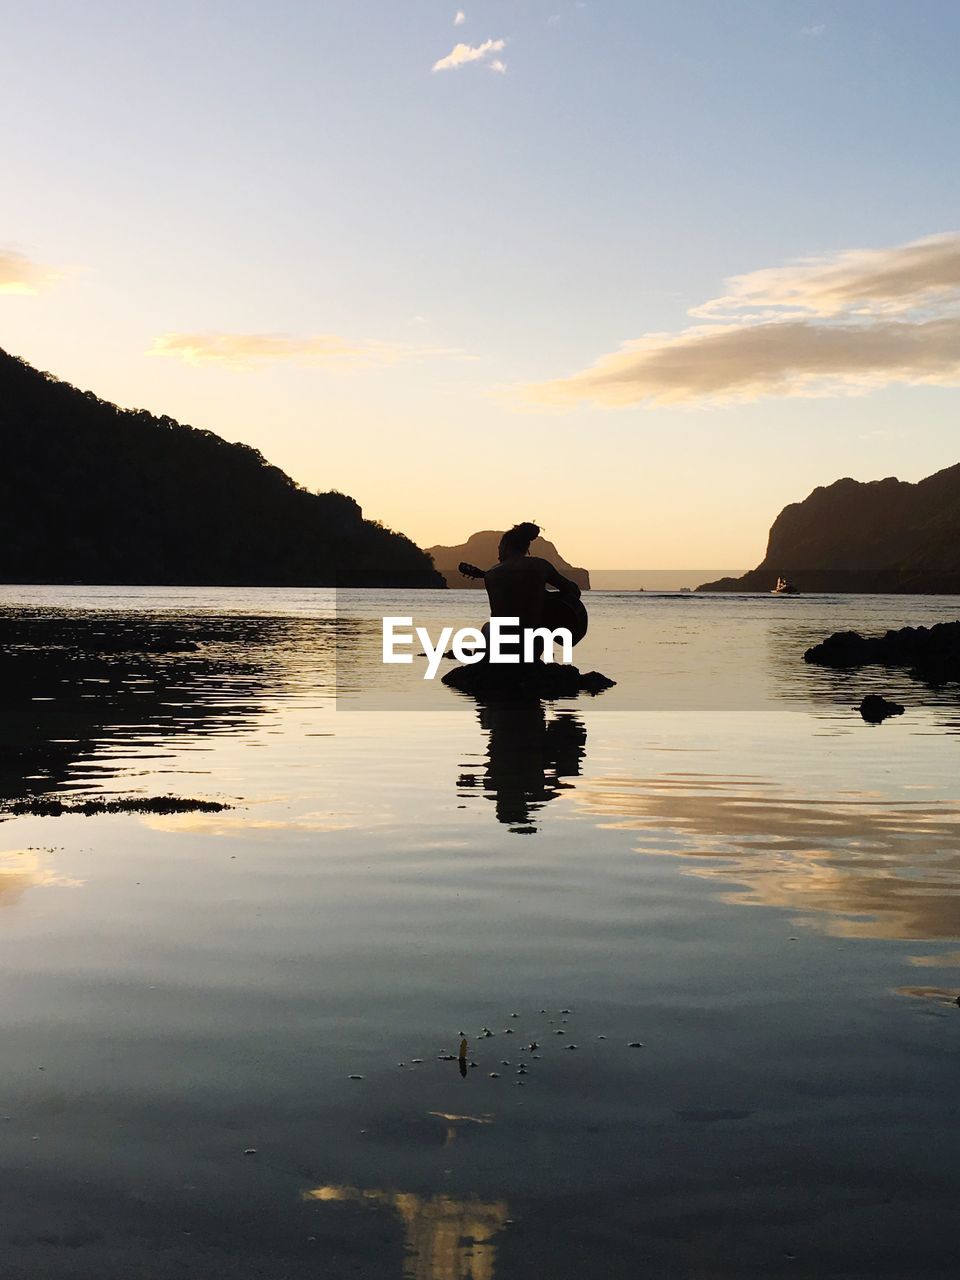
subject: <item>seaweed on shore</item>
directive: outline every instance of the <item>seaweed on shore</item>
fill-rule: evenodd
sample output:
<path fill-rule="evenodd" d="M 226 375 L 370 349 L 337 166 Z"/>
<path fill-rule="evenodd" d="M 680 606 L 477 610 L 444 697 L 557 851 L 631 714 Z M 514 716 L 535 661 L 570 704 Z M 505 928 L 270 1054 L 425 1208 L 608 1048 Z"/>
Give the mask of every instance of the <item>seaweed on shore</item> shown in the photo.
<path fill-rule="evenodd" d="M 231 809 L 231 805 L 216 801 L 171 796 L 151 797 L 127 797 L 110 800 L 92 799 L 71 802 L 43 796 L 0 804 L 0 816 L 30 816 L 53 817 L 69 814 L 88 816 L 123 813 L 142 814 L 173 814 L 195 812 L 213 813 Z"/>

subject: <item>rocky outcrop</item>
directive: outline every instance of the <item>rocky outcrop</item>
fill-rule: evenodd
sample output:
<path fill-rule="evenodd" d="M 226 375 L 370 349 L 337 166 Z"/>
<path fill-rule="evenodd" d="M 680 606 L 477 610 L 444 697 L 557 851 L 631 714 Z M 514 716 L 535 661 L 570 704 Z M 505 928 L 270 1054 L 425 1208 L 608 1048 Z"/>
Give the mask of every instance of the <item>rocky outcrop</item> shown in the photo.
<path fill-rule="evenodd" d="M 858 707 L 859 712 L 864 721 L 873 724 L 879 724 L 889 717 L 902 715 L 905 709 L 903 705 L 889 700 L 879 694 L 869 694 L 864 697 Z"/>
<path fill-rule="evenodd" d="M 426 550 L 433 558 L 434 565 L 444 577 L 449 588 L 483 589 L 483 581 L 466 578 L 457 570 L 461 560 L 486 570 L 497 562 L 499 541 L 503 535 L 503 531 L 486 530 L 472 534 L 464 544 L 450 546 L 436 545 Z M 573 566 L 564 560 L 553 543 L 539 536 L 531 543 L 530 554 L 549 560 L 563 574 L 575 582 L 583 590 L 590 590 L 589 572 L 585 569 Z"/>
<path fill-rule="evenodd" d="M 960 680 L 960 620 L 936 624 L 929 628 L 923 626 L 889 630 L 882 636 L 866 637 L 855 631 L 833 633 L 824 641 L 808 649 L 803 656 L 807 662 L 839 669 L 853 668 L 866 665 L 908 666 L 917 677 L 936 683 Z"/>
<path fill-rule="evenodd" d="M 786 506 L 771 527 L 766 554 L 760 565 L 740 577 L 702 584 L 698 591 L 770 591 L 782 575 L 800 592 L 843 592 L 960 593 L 960 463 L 913 484 L 893 478 L 864 483 L 847 478 L 814 490 L 804 501 Z"/>
<path fill-rule="evenodd" d="M 503 697 L 532 696 L 547 700 L 585 693 L 594 697 L 617 683 L 598 672 L 581 673 L 577 667 L 567 664 L 544 663 L 518 667 L 480 663 L 457 666 L 443 676 L 442 683 L 458 691 L 481 697 Z"/>

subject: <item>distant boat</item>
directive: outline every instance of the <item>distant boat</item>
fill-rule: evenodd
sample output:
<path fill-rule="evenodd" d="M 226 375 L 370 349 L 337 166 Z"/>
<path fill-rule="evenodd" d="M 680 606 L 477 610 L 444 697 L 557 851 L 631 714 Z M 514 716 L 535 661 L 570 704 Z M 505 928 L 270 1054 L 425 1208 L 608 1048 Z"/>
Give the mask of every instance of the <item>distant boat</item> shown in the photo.
<path fill-rule="evenodd" d="M 785 578 L 780 576 L 775 587 L 770 593 L 776 595 L 789 594 L 798 594 L 798 589 Z"/>

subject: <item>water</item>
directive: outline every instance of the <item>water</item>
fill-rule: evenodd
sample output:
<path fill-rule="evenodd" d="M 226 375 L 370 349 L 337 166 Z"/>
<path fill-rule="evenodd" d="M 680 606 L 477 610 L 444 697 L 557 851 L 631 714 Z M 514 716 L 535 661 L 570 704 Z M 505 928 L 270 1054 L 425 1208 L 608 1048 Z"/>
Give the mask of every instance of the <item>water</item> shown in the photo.
<path fill-rule="evenodd" d="M 406 612 L 432 627 L 478 619 L 478 594 L 4 587 L 0 607 L 8 706 L 0 732 L 3 796 L 186 796 L 230 803 L 222 813 L 7 818 L 0 827 L 2 1273 L 5 1277 L 258 1276 L 511 1280 L 515 1277 L 953 1276 L 958 1260 L 957 1073 L 960 1058 L 960 840 L 958 690 L 930 690 L 895 671 L 833 673 L 802 663 L 803 648 L 837 628 L 871 629 L 960 617 L 960 600 L 850 597 L 731 598 L 594 593 L 590 633 L 576 657 L 619 681 L 608 693 L 536 709 L 483 708 L 410 670 L 379 666 L 379 616 Z M 905 703 L 905 715 L 870 727 L 850 708 L 874 689 Z M 179 653 L 128 651 L 147 635 L 196 641 Z M 455 1059 L 461 1030 L 471 1041 L 465 1077 Z"/>

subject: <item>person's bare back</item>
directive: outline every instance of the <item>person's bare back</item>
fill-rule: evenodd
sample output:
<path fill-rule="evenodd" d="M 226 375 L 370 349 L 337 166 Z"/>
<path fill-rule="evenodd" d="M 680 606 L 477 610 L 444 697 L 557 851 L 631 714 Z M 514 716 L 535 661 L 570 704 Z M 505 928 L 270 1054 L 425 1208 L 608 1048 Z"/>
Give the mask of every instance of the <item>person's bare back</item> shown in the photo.
<path fill-rule="evenodd" d="M 523 555 L 503 560 L 485 573 L 484 580 L 488 595 L 491 617 L 518 617 L 520 629 L 538 627 L 542 622 L 543 601 L 547 583 L 559 576 L 553 566 L 542 558 Z"/>
<path fill-rule="evenodd" d="M 546 588 L 551 585 L 563 595 L 579 599 L 581 592 L 577 584 L 566 578 L 545 558 L 528 555 L 529 545 L 540 533 L 537 525 L 527 522 L 515 526 L 503 535 L 499 548 L 499 563 L 483 574 L 492 617 L 515 617 L 519 619 L 519 629 L 534 628 L 541 626 Z"/>

